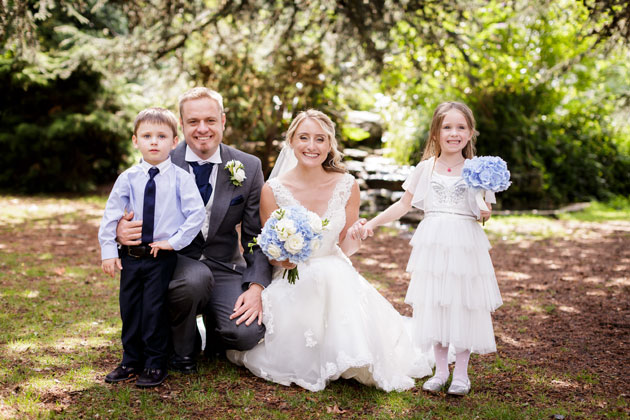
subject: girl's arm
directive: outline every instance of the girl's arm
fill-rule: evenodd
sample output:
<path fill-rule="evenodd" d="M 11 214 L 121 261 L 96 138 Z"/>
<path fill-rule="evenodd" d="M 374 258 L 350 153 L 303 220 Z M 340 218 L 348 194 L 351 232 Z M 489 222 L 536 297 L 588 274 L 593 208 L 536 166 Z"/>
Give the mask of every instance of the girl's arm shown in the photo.
<path fill-rule="evenodd" d="M 360 190 L 356 180 L 352 187 L 351 194 L 346 205 L 346 223 L 340 234 L 339 241 L 339 245 L 342 251 L 348 256 L 352 255 L 360 249 L 360 238 L 354 236 L 348 233 L 348 229 L 358 220 L 360 201 Z"/>
<path fill-rule="evenodd" d="M 411 204 L 413 196 L 408 190 L 403 195 L 397 202 L 393 204 L 384 211 L 366 223 L 363 227 L 364 231 L 362 237 L 373 236 L 375 229 L 380 226 L 399 219 L 403 216 L 408 213 L 411 208 Z"/>

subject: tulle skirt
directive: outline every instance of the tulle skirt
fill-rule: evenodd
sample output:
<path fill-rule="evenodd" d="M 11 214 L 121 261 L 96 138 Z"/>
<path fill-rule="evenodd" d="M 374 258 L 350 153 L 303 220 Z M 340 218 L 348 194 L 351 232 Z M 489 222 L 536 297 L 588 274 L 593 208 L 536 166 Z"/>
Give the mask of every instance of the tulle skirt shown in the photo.
<path fill-rule="evenodd" d="M 389 302 L 354 269 L 348 259 L 339 251 L 337 255 L 318 257 L 299 265 L 299 278 L 293 286 L 282 278 L 282 272 L 277 273 L 269 287 L 263 291 L 263 319 L 266 329 L 264 340 L 251 350 L 243 352 L 229 351 L 228 357 L 232 362 L 243 365 L 258 376 L 283 385 L 294 383 L 311 391 L 323 390 L 328 382 L 340 377 L 353 378 L 362 383 L 388 391 L 408 389 L 414 387 L 414 379 L 426 376 L 431 373 L 428 359 L 413 346 L 410 331 L 403 318 Z"/>
<path fill-rule="evenodd" d="M 413 306 L 414 339 L 417 345 L 426 350 L 436 344 L 453 346 L 457 352 L 464 349 L 483 354 L 497 351 L 490 313 L 501 305 L 502 301 L 489 253 L 490 244 L 483 230 L 472 217 L 453 215 L 428 213 L 419 226 L 411 240 L 412 250 L 407 268 L 411 275 L 411 279 L 405 302 Z"/>

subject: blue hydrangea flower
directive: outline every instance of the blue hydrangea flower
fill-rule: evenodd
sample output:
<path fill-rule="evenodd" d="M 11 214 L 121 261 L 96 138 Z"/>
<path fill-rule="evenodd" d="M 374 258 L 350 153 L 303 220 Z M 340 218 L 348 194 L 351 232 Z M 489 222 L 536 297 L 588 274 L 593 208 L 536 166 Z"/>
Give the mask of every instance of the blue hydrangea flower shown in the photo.
<path fill-rule="evenodd" d="M 314 213 L 307 210 L 301 206 L 291 206 L 277 209 L 272 213 L 263 227 L 262 232 L 249 245 L 251 249 L 254 245 L 258 245 L 267 257 L 279 261 L 287 261 L 296 264 L 307 260 L 318 246 L 322 238 L 322 232 L 328 222 L 326 219 L 322 220 Z M 299 278 L 297 268 L 284 271 L 283 279 L 288 273 L 288 281 L 293 284 Z"/>
<path fill-rule="evenodd" d="M 504 191 L 511 185 L 510 177 L 510 173 L 504 160 L 496 156 L 480 156 L 465 161 L 462 171 L 462 176 L 468 186 L 472 188 L 481 189 L 496 192 Z"/>

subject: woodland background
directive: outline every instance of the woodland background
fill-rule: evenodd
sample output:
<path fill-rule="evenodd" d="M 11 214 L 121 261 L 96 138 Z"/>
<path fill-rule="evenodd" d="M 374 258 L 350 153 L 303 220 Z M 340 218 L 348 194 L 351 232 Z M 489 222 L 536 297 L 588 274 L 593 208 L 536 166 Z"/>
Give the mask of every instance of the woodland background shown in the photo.
<path fill-rule="evenodd" d="M 89 192 L 112 182 L 120 171 L 138 160 L 130 148 L 131 122 L 139 110 L 148 106 L 165 106 L 177 112 L 177 95 L 193 85 L 205 85 L 224 94 L 228 121 L 226 142 L 259 155 L 267 172 L 273 164 L 283 132 L 296 112 L 313 106 L 331 115 L 338 124 L 341 146 L 381 148 L 400 163 L 418 163 L 434 107 L 445 99 L 468 102 L 475 113 L 479 128 L 478 155 L 495 154 L 507 160 L 515 183 L 501 198 L 503 208 L 552 208 L 569 202 L 609 199 L 630 194 L 630 20 L 630 5 L 625 0 L 534 1 L 388 0 L 150 0 L 0 1 L 0 6 L 0 82 L 3 92 L 0 115 L 0 190 L 23 193 Z M 368 111 L 379 120 L 369 126 L 352 120 L 357 111 Z"/>

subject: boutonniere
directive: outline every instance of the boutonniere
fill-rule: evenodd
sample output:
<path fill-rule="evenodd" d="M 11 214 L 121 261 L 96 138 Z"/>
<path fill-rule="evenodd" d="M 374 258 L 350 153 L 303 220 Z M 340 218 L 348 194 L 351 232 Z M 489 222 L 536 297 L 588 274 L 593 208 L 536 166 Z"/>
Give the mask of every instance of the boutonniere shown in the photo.
<path fill-rule="evenodd" d="M 244 166 L 240 161 L 236 160 L 231 160 L 226 163 L 225 167 L 230 173 L 230 180 L 234 186 L 242 186 L 242 182 L 247 178 L 245 173 Z"/>

